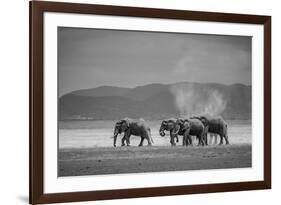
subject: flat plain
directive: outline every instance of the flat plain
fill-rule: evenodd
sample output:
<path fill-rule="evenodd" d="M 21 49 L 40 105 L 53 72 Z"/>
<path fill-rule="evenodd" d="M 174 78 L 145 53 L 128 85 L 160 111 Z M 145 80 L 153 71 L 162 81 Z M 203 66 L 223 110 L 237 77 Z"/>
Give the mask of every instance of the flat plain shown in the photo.
<path fill-rule="evenodd" d="M 131 173 L 149 172 L 172 171 L 194 170 L 211 169 L 240 168 L 251 167 L 251 145 L 245 144 L 239 145 L 217 146 L 199 147 L 195 146 L 189 147 L 176 146 L 176 147 L 163 146 L 125 147 L 111 147 L 62 149 L 59 153 L 59 165 L 58 176 L 71 176 L 94 175 L 112 174 Z"/>

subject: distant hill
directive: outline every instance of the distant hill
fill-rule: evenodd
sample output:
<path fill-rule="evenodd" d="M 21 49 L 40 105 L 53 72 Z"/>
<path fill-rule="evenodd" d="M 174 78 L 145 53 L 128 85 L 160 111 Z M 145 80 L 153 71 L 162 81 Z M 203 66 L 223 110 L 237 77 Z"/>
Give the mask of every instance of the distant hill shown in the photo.
<path fill-rule="evenodd" d="M 223 99 L 225 107 L 222 111 L 221 115 L 227 119 L 251 119 L 251 86 L 239 84 L 227 85 L 212 83 L 197 83 L 184 82 L 173 84 L 152 84 L 141 86 L 134 88 L 125 88 L 109 86 L 105 86 L 89 89 L 74 91 L 59 98 L 59 120 L 72 120 L 76 119 L 87 120 L 114 120 L 126 117 L 150 119 L 160 119 L 172 117 L 178 117 L 182 115 L 181 107 L 177 104 L 181 99 L 189 98 L 184 103 L 193 105 L 189 105 L 188 109 L 197 110 L 206 105 L 211 104 L 209 110 L 216 106 L 217 101 L 211 102 L 213 99 L 209 96 L 215 94 L 215 99 L 218 96 Z M 179 88 L 181 92 L 177 92 Z"/>
<path fill-rule="evenodd" d="M 82 96 L 102 97 L 107 96 L 123 96 L 128 93 L 131 89 L 129 88 L 116 87 L 110 86 L 102 86 L 100 87 L 89 89 L 78 90 L 70 93 L 72 94 Z"/>

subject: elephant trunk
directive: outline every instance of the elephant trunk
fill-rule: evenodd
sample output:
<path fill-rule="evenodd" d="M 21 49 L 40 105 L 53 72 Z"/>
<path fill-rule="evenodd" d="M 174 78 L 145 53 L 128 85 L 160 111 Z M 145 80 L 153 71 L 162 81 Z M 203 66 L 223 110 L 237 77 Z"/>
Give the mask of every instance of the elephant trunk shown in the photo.
<path fill-rule="evenodd" d="M 165 135 L 164 129 L 160 128 L 159 132 L 160 136 L 164 137 Z"/>
<path fill-rule="evenodd" d="M 118 128 L 115 128 L 114 133 L 113 140 L 114 138 L 113 145 L 115 148 L 116 146 L 116 142 L 119 131 Z"/>
<path fill-rule="evenodd" d="M 114 134 L 113 138 L 114 138 L 113 146 L 116 147 L 117 134 Z"/>
<path fill-rule="evenodd" d="M 176 126 L 175 127 L 175 128 L 172 132 L 173 135 L 177 135 L 178 134 L 180 130 L 180 126 L 178 125 Z"/>

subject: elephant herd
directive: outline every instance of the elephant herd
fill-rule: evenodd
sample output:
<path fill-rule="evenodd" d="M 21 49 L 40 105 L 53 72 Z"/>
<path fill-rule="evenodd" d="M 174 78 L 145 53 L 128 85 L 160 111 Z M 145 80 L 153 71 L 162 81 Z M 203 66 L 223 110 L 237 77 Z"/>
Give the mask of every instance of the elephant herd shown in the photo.
<path fill-rule="evenodd" d="M 201 145 L 201 146 L 208 145 L 208 132 L 210 137 L 210 142 L 214 137 L 217 142 L 217 136 L 221 137 L 220 138 L 220 145 L 222 145 L 225 139 L 225 144 L 229 144 L 227 128 L 227 124 L 223 118 L 219 116 L 217 117 L 211 117 L 202 116 L 198 117 L 192 117 L 185 119 L 173 119 L 163 120 L 160 126 L 159 132 L 160 136 L 165 137 L 165 131 L 169 132 L 170 136 L 170 142 L 172 146 L 176 146 L 176 142 L 179 142 L 179 135 L 183 137 L 182 145 L 184 146 L 193 145 L 193 140 L 192 136 L 196 137 L 198 141 L 198 146 Z M 130 146 L 130 136 L 132 135 L 139 136 L 141 139 L 139 146 L 143 146 L 143 142 L 146 138 L 149 146 L 151 146 L 153 142 L 151 135 L 151 130 L 148 124 L 145 120 L 141 119 L 135 120 L 126 118 L 116 122 L 114 130 L 114 140 L 113 145 L 116 146 L 116 142 L 118 134 L 125 133 L 121 141 L 123 146 Z"/>

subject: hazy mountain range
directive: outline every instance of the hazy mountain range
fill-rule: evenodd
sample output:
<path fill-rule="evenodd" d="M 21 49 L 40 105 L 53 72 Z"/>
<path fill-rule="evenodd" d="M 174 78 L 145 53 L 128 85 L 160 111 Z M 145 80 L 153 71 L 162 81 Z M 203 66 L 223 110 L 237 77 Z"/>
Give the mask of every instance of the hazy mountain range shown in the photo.
<path fill-rule="evenodd" d="M 133 88 L 125 88 L 109 86 L 103 86 L 95 88 L 75 91 L 64 95 L 59 98 L 59 120 L 72 120 L 76 119 L 89 120 L 114 120 L 126 117 L 150 119 L 160 119 L 172 117 L 177 117 L 185 115 L 193 115 L 216 111 L 220 115 L 227 119 L 251 119 L 251 86 L 240 84 L 227 85 L 212 83 L 197 83 L 184 82 L 172 84 L 150 84 Z"/>

